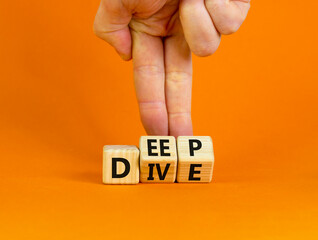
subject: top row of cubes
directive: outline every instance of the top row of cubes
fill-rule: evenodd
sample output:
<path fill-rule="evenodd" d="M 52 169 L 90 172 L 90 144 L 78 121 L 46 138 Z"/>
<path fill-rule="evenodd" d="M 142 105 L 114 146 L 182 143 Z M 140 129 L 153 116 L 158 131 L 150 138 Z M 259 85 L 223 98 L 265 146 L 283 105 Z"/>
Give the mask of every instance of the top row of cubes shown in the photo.
<path fill-rule="evenodd" d="M 139 145 L 140 152 L 136 146 L 128 145 L 108 145 L 104 146 L 103 159 L 103 183 L 108 184 L 136 184 L 140 181 L 144 183 L 163 183 L 184 182 L 210 182 L 212 179 L 214 160 L 213 146 L 211 137 L 207 136 L 179 136 L 176 141 L 173 136 L 141 136 Z"/>

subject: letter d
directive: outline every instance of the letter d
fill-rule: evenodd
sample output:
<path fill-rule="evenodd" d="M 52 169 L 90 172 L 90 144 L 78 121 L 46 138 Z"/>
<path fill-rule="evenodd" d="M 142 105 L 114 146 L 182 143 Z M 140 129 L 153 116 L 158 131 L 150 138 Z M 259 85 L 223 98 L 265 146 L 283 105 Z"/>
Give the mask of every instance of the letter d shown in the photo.
<path fill-rule="evenodd" d="M 130 164 L 128 160 L 123 158 L 112 158 L 112 178 L 123 178 L 127 176 L 129 174 L 130 170 Z M 121 162 L 125 165 L 125 169 L 123 173 L 119 174 L 117 172 L 117 162 Z"/>

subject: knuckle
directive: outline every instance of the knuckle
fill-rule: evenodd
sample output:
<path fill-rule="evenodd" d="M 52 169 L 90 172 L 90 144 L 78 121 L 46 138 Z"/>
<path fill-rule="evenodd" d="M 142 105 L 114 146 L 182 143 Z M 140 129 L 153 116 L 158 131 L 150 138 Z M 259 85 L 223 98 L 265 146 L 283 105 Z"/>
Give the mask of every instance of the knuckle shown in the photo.
<path fill-rule="evenodd" d="M 169 118 L 183 118 L 183 119 L 187 118 L 191 118 L 191 112 L 190 110 L 186 110 L 184 111 L 170 111 L 168 112 L 169 116 Z"/>
<path fill-rule="evenodd" d="M 192 72 L 182 71 L 166 71 L 166 80 L 173 83 L 185 83 L 192 80 Z"/>
<path fill-rule="evenodd" d="M 160 110 L 165 109 L 166 105 L 165 106 L 165 101 L 163 100 L 139 100 L 139 106 L 140 110 Z"/>
<path fill-rule="evenodd" d="M 146 75 L 150 75 L 151 76 L 155 75 L 155 76 L 164 74 L 164 72 L 163 68 L 160 67 L 155 65 L 142 65 L 138 66 L 135 66 L 134 69 L 135 73 Z"/>
<path fill-rule="evenodd" d="M 221 7 L 222 7 L 223 2 L 221 2 L 217 0 L 206 0 L 205 3 L 205 5 L 209 12 L 212 13 L 219 12 Z"/>
<path fill-rule="evenodd" d="M 239 29 L 244 20 L 246 15 L 242 9 L 238 6 L 235 3 L 222 0 L 207 0 L 205 4 L 207 8 L 210 13 L 216 28 L 217 28 L 218 32 L 224 35 L 226 35 L 234 33 Z"/>

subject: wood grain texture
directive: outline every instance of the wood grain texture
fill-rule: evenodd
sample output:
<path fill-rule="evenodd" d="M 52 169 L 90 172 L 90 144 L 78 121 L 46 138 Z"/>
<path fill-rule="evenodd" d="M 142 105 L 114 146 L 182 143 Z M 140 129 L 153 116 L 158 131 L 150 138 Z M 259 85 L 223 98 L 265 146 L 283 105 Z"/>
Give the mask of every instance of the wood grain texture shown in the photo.
<path fill-rule="evenodd" d="M 179 136 L 177 140 L 178 159 L 177 182 L 211 182 L 212 178 L 214 159 L 213 145 L 211 137 L 207 136 Z M 191 164 L 192 166 L 192 174 L 191 171 Z"/>
<path fill-rule="evenodd" d="M 175 182 L 176 177 L 177 163 L 177 156 L 176 141 L 173 136 L 142 136 L 140 139 L 140 145 L 139 143 L 140 151 L 140 181 L 143 182 L 166 183 L 171 183 Z M 149 155 L 149 147 L 151 147 L 151 155 Z M 152 175 L 151 172 L 151 164 L 152 166 Z M 150 144 L 148 140 L 152 141 Z M 166 169 L 166 175 L 164 175 Z M 155 155 L 157 156 L 150 156 Z"/>
<path fill-rule="evenodd" d="M 103 149 L 103 183 L 108 184 L 139 184 L 139 150 L 136 146 L 130 145 L 106 145 Z M 123 158 L 129 161 L 130 166 L 130 170 L 127 176 L 120 178 L 113 178 L 112 173 L 112 158 Z M 117 173 L 120 174 L 125 171 L 125 165 L 121 162 L 117 162 Z"/>

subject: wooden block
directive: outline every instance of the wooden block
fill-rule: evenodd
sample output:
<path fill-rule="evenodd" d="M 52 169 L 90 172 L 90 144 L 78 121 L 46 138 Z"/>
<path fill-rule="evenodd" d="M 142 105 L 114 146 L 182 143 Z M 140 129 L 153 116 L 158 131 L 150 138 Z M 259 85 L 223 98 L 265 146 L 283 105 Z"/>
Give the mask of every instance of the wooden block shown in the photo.
<path fill-rule="evenodd" d="M 130 145 L 105 145 L 103 151 L 103 183 L 108 184 L 135 184 L 139 183 L 139 150 L 136 146 Z"/>
<path fill-rule="evenodd" d="M 212 178 L 214 159 L 213 146 L 211 137 L 207 136 L 179 136 L 177 140 L 178 159 L 177 182 L 211 182 Z"/>
<path fill-rule="evenodd" d="M 141 182 L 169 183 L 175 182 L 177 165 L 177 157 L 176 142 L 174 136 L 142 136 L 140 139 L 140 178 Z"/>

